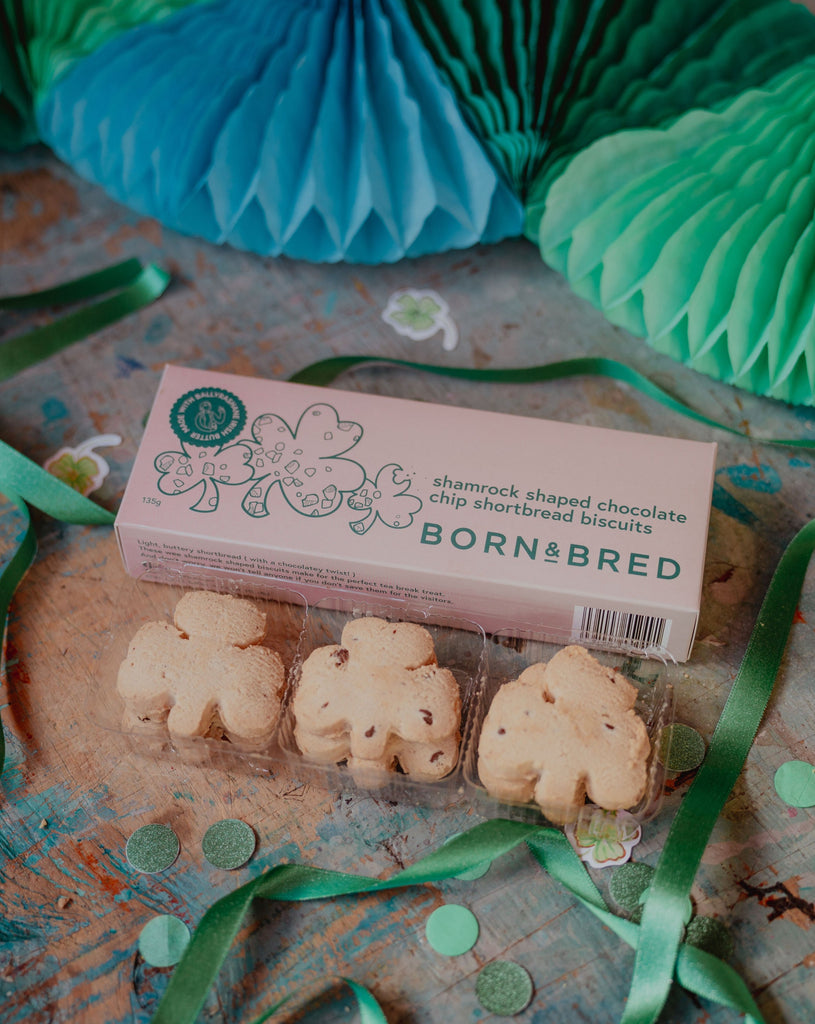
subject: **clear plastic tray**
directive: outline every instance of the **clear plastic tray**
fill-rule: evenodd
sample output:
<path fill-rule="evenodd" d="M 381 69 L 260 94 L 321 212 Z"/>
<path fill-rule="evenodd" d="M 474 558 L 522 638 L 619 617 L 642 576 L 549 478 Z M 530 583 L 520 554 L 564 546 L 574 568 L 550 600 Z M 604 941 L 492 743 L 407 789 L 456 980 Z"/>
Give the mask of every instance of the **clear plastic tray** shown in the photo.
<path fill-rule="evenodd" d="M 527 668 L 536 663 L 546 663 L 571 640 L 565 635 L 559 642 L 556 633 L 551 633 L 548 642 L 534 639 L 515 629 L 492 634 L 489 638 L 483 685 L 471 710 L 463 769 L 468 798 L 483 817 L 506 817 L 517 820 L 542 821 L 544 816 L 536 803 L 511 803 L 491 797 L 478 776 L 478 746 L 483 723 L 492 702 L 501 686 L 517 678 Z M 674 663 L 663 658 L 643 659 L 641 654 L 623 653 L 593 648 L 590 653 L 599 662 L 620 672 L 637 690 L 635 710 L 645 724 L 651 746 L 645 792 L 636 806 L 626 808 L 640 823 L 652 818 L 660 808 L 666 772 L 657 753 L 661 733 L 673 720 Z M 582 818 L 592 811 L 592 805 L 587 802 Z"/>
<path fill-rule="evenodd" d="M 231 768 L 242 766 L 251 771 L 274 773 L 285 760 L 275 737 L 264 749 L 245 749 L 227 739 L 200 737 L 185 739 L 170 736 L 166 726 L 160 723 L 141 723 L 129 714 L 116 688 L 118 670 L 137 631 L 147 622 L 172 622 L 175 606 L 183 595 L 190 590 L 205 590 L 249 598 L 266 612 L 267 631 L 262 643 L 278 652 L 283 661 L 287 677 L 296 657 L 307 614 L 306 600 L 297 592 L 269 580 L 253 577 L 238 580 L 209 569 L 188 568 L 172 569 L 159 567 L 147 570 L 139 579 L 127 577 L 118 595 L 99 661 L 98 687 L 90 706 L 90 717 L 99 727 L 122 734 L 131 752 L 153 756 L 179 759 L 185 762 Z"/>
<path fill-rule="evenodd" d="M 536 662 L 547 661 L 571 638 L 552 632 L 548 641 L 535 640 L 515 627 L 487 636 L 478 623 L 423 607 L 390 601 L 386 604 L 337 591 L 310 607 L 303 596 L 284 582 L 257 576 L 238 577 L 199 567 L 178 568 L 152 568 L 138 579 L 127 577 L 118 597 L 98 664 L 97 689 L 90 703 L 91 718 L 98 726 L 119 733 L 128 749 L 135 754 L 273 775 L 283 771 L 326 788 L 371 793 L 378 798 L 435 807 L 468 804 L 485 817 L 503 817 L 543 822 L 541 810 L 535 804 L 512 804 L 491 798 L 478 778 L 478 739 L 487 710 L 499 687 Z M 345 625 L 355 618 L 373 615 L 392 622 L 409 621 L 423 625 L 433 638 L 438 664 L 452 671 L 461 695 L 461 741 L 457 763 L 447 775 L 431 782 L 398 771 L 356 773 L 344 763 L 321 764 L 301 754 L 295 738 L 292 703 L 304 661 L 318 647 L 338 643 Z M 263 643 L 279 651 L 287 674 L 280 718 L 274 736 L 262 750 L 248 750 L 226 739 L 202 737 L 182 741 L 170 736 L 164 724 L 139 722 L 128 715 L 116 688 L 117 673 L 136 630 L 149 621 L 172 622 L 175 606 L 184 593 L 196 588 L 250 598 L 266 610 L 268 627 Z M 645 722 L 652 748 L 646 793 L 638 805 L 628 810 L 642 823 L 659 810 L 663 788 L 663 768 L 655 753 L 661 730 L 673 720 L 673 665 L 662 657 L 591 650 L 596 659 L 621 671 L 638 689 L 637 711 Z"/>
<path fill-rule="evenodd" d="M 444 806 L 462 799 L 464 792 L 461 769 L 471 706 L 476 703 L 481 687 L 486 648 L 486 635 L 476 623 L 455 617 L 432 614 L 423 609 L 404 604 L 396 608 L 334 594 L 309 609 L 298 655 L 290 675 L 288 699 L 282 715 L 279 742 L 298 774 L 327 786 L 374 791 L 379 799 L 405 800 L 430 806 Z M 389 622 L 414 622 L 424 627 L 432 636 L 438 665 L 451 671 L 458 685 L 461 702 L 461 741 L 457 762 L 450 772 L 438 780 L 427 781 L 396 771 L 358 773 L 344 764 L 324 764 L 304 756 L 299 750 L 295 736 L 292 702 L 298 685 L 303 664 L 310 654 L 319 647 L 339 643 L 344 628 L 350 621 L 366 616 L 375 616 Z"/>

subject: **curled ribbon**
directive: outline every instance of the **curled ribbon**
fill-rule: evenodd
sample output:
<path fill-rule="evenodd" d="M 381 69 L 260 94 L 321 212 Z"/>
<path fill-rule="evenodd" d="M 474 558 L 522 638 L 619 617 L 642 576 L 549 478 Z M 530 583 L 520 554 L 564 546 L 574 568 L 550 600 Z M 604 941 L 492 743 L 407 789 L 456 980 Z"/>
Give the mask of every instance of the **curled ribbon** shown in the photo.
<path fill-rule="evenodd" d="M 347 977 L 338 977 L 339 981 L 350 989 L 356 1000 L 360 1024 L 389 1024 L 379 1004 L 373 995 L 367 988 Z M 280 1009 L 300 993 L 293 993 L 277 1002 L 262 1013 L 252 1024 L 263 1024 Z"/>
<path fill-rule="evenodd" d="M 708 426 L 745 439 L 773 445 L 815 450 L 815 439 L 774 439 L 754 438 L 737 429 L 705 416 L 679 400 L 631 367 L 612 359 L 601 357 L 583 357 L 530 367 L 481 369 L 421 363 L 390 358 L 365 355 L 334 356 L 311 364 L 289 377 L 290 382 L 326 387 L 345 371 L 363 364 L 392 365 L 442 376 L 479 382 L 512 383 L 539 383 L 579 376 L 597 376 L 616 380 L 630 385 L 643 394 L 675 412 Z"/>
<path fill-rule="evenodd" d="M 15 310 L 67 304 L 87 300 L 120 288 L 115 294 L 58 319 L 47 325 L 10 338 L 0 346 L 0 382 L 155 300 L 165 291 L 170 276 L 153 264 L 143 268 L 138 259 L 131 259 L 45 290 L 19 295 L 0 297 L 0 308 Z M 0 576 L 0 678 L 4 678 L 7 623 L 10 605 L 14 592 L 36 556 L 36 539 L 26 503 L 62 521 L 77 524 L 113 524 L 114 515 L 78 493 L 8 445 L 0 440 L 0 490 L 21 515 L 23 522 L 22 537 Z M 0 774 L 5 763 L 5 737 L 0 723 Z"/>
<path fill-rule="evenodd" d="M 117 288 L 122 289 L 109 297 L 58 319 L 47 325 L 10 338 L 0 348 L 0 382 L 22 370 L 128 315 L 157 299 L 166 289 L 170 280 L 169 275 L 153 263 L 143 267 L 137 259 L 132 259 L 49 289 L 22 295 L 0 297 L 0 308 L 13 310 L 34 308 L 73 303 L 96 297 Z"/>
<path fill-rule="evenodd" d="M 497 818 L 481 824 L 445 842 L 443 846 L 389 879 L 374 879 L 295 864 L 277 865 L 216 902 L 206 911 L 172 976 L 150 1024 L 193 1024 L 254 899 L 259 898 L 293 902 L 381 892 L 407 886 L 437 882 L 497 858 L 525 842 L 540 866 L 570 890 L 575 897 L 629 944 L 637 947 L 641 927 L 612 913 L 563 833 L 556 829 Z M 746 1015 L 747 1024 L 761 1024 L 762 1017 L 742 980 L 726 963 L 703 951 L 683 943 L 678 951 L 676 971 L 678 981 L 688 990 Z M 258 1024 L 285 1003 L 283 999 L 254 1022 Z M 366 1008 L 376 1005 L 371 993 L 367 991 Z M 385 1020 L 381 1018 L 361 1016 L 363 1023 Z"/>

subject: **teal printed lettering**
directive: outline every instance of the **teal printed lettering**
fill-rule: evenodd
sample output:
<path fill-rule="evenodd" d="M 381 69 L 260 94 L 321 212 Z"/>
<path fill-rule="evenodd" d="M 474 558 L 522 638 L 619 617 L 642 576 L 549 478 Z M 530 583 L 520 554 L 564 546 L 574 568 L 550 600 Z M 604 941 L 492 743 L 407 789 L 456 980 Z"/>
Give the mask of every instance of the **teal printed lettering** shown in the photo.
<path fill-rule="evenodd" d="M 658 563 L 657 578 L 668 580 L 676 579 L 680 574 L 680 564 L 673 559 L 665 556 L 661 556 Z"/>
<path fill-rule="evenodd" d="M 437 545 L 441 543 L 442 535 L 441 526 L 435 523 L 425 522 L 423 525 L 420 541 L 421 544 Z"/>
<path fill-rule="evenodd" d="M 584 566 L 588 565 L 589 548 L 584 545 L 576 544 L 570 544 L 569 553 L 567 561 L 568 565 Z"/>

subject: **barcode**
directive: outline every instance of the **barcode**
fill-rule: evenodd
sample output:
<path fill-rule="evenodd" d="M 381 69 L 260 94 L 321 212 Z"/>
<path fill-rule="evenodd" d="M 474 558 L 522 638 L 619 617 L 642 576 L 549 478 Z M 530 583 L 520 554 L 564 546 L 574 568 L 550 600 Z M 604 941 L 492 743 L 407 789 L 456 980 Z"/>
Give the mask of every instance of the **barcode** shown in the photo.
<path fill-rule="evenodd" d="M 575 606 L 572 627 L 572 639 L 581 642 L 617 646 L 631 646 L 639 649 L 650 648 L 662 648 L 667 644 L 672 620 L 660 617 L 586 606 Z"/>

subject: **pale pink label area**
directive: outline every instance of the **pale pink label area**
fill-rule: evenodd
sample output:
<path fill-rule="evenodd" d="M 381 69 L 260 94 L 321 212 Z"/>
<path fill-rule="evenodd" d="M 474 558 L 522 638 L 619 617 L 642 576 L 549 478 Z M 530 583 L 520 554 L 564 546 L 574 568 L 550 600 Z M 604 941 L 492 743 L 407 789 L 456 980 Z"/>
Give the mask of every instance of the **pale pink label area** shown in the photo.
<path fill-rule="evenodd" d="M 149 564 L 202 565 L 299 583 L 311 600 L 330 589 L 391 598 L 475 618 L 486 629 L 521 627 L 568 631 L 576 639 L 637 633 L 682 661 L 688 656 L 698 615 L 716 450 L 716 445 L 472 410 L 171 366 L 164 373 L 115 524 L 127 571 L 138 576 Z"/>

